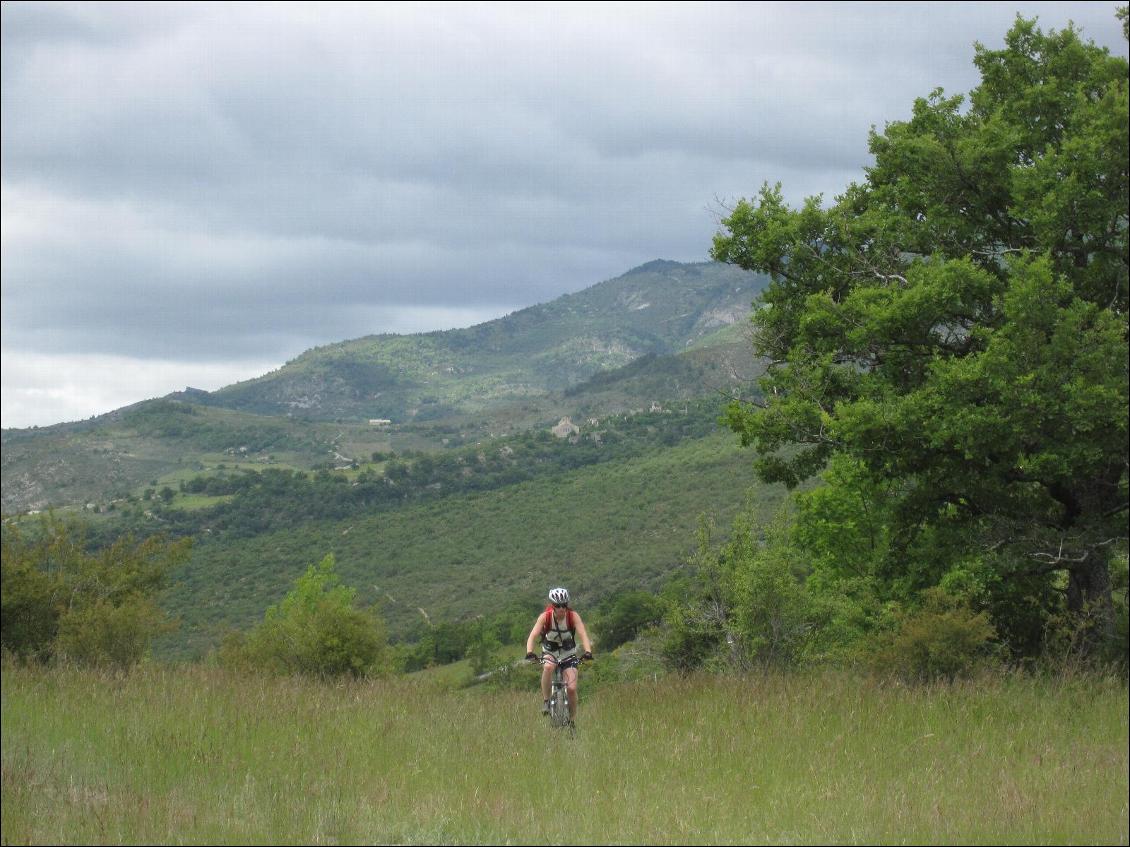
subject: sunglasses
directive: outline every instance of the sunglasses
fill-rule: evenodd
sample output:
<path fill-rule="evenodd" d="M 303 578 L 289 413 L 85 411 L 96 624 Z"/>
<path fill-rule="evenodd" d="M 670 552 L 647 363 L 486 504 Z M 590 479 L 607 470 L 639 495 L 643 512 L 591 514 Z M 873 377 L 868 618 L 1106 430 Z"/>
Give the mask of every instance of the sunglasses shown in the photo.
<path fill-rule="evenodd" d="M 558 609 L 563 608 L 565 608 L 569 605 L 566 603 L 554 603 L 553 606 Z"/>

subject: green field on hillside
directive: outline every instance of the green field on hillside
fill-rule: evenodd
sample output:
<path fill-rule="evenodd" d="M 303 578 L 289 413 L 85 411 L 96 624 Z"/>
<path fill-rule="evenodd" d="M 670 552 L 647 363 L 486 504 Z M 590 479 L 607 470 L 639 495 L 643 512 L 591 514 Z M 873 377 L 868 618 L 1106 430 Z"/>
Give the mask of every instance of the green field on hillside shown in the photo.
<path fill-rule="evenodd" d="M 6 513 L 92 502 L 101 505 L 143 495 L 144 488 L 165 486 L 220 465 L 257 467 L 274 466 L 307 468 L 332 459 L 334 446 L 347 439 L 356 449 L 389 449 L 389 435 L 360 424 L 340 425 L 294 421 L 167 400 L 153 400 L 80 424 L 68 424 L 34 430 L 5 430 L 3 434 L 4 509 Z"/>

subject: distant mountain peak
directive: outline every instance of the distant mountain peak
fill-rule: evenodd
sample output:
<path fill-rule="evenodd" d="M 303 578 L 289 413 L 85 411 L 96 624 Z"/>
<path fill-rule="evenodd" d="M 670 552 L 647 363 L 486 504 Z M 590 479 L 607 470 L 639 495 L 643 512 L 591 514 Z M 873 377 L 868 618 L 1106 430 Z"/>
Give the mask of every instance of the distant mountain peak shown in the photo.
<path fill-rule="evenodd" d="M 661 272 L 682 267 L 683 263 L 671 260 L 655 259 L 634 268 L 626 272 L 624 276 L 640 273 L 655 272 Z"/>

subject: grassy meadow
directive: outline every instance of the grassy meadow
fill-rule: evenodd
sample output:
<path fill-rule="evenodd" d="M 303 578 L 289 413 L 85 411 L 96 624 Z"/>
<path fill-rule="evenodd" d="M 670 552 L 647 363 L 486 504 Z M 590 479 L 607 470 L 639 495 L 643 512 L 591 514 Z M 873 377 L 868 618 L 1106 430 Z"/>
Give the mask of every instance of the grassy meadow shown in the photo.
<path fill-rule="evenodd" d="M 457 690 L 426 676 L 350 683 L 240 677 L 204 666 L 147 666 L 122 677 L 67 669 L 32 670 L 9 666 L 3 669 L 3 843 L 824 843 L 1128 843 L 1128 695 L 1124 681 L 1100 678 L 1048 679 L 1005 675 L 953 686 L 907 689 L 844 675 L 671 678 L 582 689 L 578 733 L 572 740 L 542 723 L 534 691 Z"/>

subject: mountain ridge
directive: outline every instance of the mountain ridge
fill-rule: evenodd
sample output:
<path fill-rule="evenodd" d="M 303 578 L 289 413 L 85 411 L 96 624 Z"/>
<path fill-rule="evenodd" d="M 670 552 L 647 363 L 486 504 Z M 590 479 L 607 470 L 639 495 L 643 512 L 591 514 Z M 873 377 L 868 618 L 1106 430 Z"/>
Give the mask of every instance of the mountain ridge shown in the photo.
<path fill-rule="evenodd" d="M 749 314 L 753 300 L 766 281 L 764 277 L 717 263 L 682 263 L 656 259 L 582 290 L 471 327 L 405 335 L 377 334 L 312 348 L 271 373 L 216 390 L 193 400 L 231 409 L 320 420 L 386 418 L 399 423 L 440 418 L 454 412 L 471 412 L 514 399 L 562 391 L 602 371 L 620 367 L 646 354 L 667 355 L 677 353 L 718 328 L 736 323 Z"/>
<path fill-rule="evenodd" d="M 189 471 L 236 460 L 309 469 L 376 452 L 436 449 L 555 423 L 561 415 L 597 416 L 691 398 L 750 380 L 756 370 L 751 350 L 738 325 L 746 318 L 765 279 L 725 265 L 655 260 L 585 289 L 471 327 L 405 335 L 371 335 L 310 349 L 275 371 L 210 392 L 189 388 L 82 421 L 3 431 L 3 513 L 66 506 L 105 507 L 170 483 L 175 487 Z M 373 426 L 374 420 L 392 420 L 392 426 Z"/>

